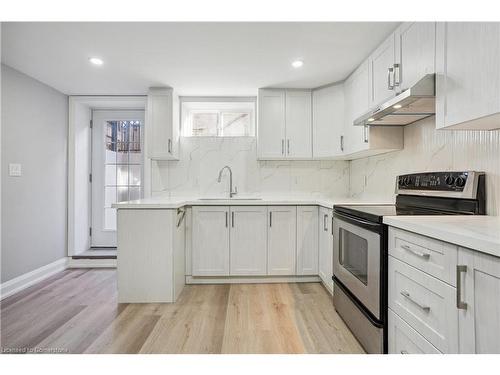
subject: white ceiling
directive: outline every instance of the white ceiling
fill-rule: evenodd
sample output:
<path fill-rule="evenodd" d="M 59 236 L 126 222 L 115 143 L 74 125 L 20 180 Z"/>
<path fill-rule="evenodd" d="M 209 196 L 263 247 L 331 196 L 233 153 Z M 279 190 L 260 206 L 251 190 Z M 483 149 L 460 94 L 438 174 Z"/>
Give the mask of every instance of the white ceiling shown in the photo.
<path fill-rule="evenodd" d="M 253 95 L 260 86 L 311 88 L 342 80 L 398 25 L 392 22 L 311 23 L 121 23 L 2 23 L 2 62 L 43 82 L 67 94 L 144 94 L 149 86 L 172 85 L 181 95 Z M 104 60 L 104 65 L 97 67 L 88 62 L 89 56 L 98 56 Z M 304 59 L 304 67 L 294 70 L 290 64 L 296 58 Z"/>

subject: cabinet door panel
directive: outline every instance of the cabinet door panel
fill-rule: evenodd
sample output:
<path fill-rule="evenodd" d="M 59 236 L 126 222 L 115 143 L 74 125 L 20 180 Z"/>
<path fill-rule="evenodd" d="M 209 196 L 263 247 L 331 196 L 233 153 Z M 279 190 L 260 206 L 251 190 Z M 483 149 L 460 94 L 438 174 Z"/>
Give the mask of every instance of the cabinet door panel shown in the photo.
<path fill-rule="evenodd" d="M 438 128 L 462 124 L 459 128 L 482 129 L 492 129 L 500 127 L 499 117 L 488 120 L 488 116 L 497 115 L 500 111 L 500 49 L 500 22 L 450 22 L 439 24 L 437 30 L 437 46 L 436 67 L 438 72 L 437 81 L 436 116 Z M 463 124 L 475 120 L 475 123 Z"/>
<path fill-rule="evenodd" d="M 313 158 L 330 158 L 338 156 L 342 153 L 340 141 L 344 124 L 344 94 L 343 85 L 336 85 L 313 91 L 312 103 L 313 107 Z"/>
<path fill-rule="evenodd" d="M 257 206 L 232 206 L 231 211 L 230 248 L 230 275 L 266 275 L 267 271 L 267 207 Z"/>
<path fill-rule="evenodd" d="M 401 82 L 397 90 L 402 91 L 409 88 L 425 75 L 435 72 L 435 30 L 436 24 L 433 22 L 406 22 L 398 29 L 397 36 L 397 58 L 400 65 L 399 70 L 396 75 L 398 80 Z"/>
<path fill-rule="evenodd" d="M 260 159 L 272 158 L 285 158 L 285 91 L 281 89 L 263 89 L 259 90 L 258 123 L 258 154 Z"/>
<path fill-rule="evenodd" d="M 332 210 L 320 206 L 319 213 L 319 276 L 332 292 L 333 288 L 333 282 L 332 278 L 333 274 L 333 238 L 331 224 L 332 226 Z"/>
<path fill-rule="evenodd" d="M 298 206 L 297 211 L 297 275 L 318 275 L 318 206 Z"/>
<path fill-rule="evenodd" d="M 192 260 L 193 264 L 192 271 L 193 276 L 225 276 L 229 275 L 229 208 L 216 206 L 201 206 L 192 208 L 193 219 L 192 240 Z"/>
<path fill-rule="evenodd" d="M 311 100 L 311 91 L 287 90 L 286 93 L 286 154 L 287 158 L 304 159 L 312 158 L 312 123 Z"/>
<path fill-rule="evenodd" d="M 371 105 L 377 105 L 385 100 L 394 96 L 395 94 L 395 89 L 390 89 L 388 86 L 388 69 L 393 67 L 395 60 L 395 37 L 393 33 L 391 36 L 384 41 L 373 53 L 370 57 L 371 93 L 372 91 L 371 100 Z M 391 83 L 393 78 L 391 77 Z"/>
<path fill-rule="evenodd" d="M 268 239 L 268 275 L 294 275 L 296 272 L 296 206 L 274 206 L 268 208 L 269 212 Z"/>
<path fill-rule="evenodd" d="M 459 309 L 460 352 L 484 354 L 493 353 L 500 354 L 500 341 L 499 337 L 500 327 L 500 258 L 461 248 L 459 252 L 459 265 L 466 265 L 466 271 L 461 274 L 460 300 L 467 303 L 466 309 Z"/>

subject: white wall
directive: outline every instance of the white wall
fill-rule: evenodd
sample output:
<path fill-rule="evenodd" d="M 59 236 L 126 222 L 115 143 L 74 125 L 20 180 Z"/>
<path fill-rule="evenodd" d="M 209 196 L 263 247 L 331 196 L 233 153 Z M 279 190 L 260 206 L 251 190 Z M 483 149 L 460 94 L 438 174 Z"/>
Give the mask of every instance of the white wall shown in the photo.
<path fill-rule="evenodd" d="M 1 141 L 2 184 L 1 188 L 2 242 L 1 282 L 6 281 L 62 258 L 66 256 L 66 212 L 67 204 L 66 193 L 67 159 L 67 117 L 68 103 L 67 96 L 7 66 L 1 65 L 2 132 Z M 22 177 L 8 177 L 8 163 L 22 163 Z"/>
<path fill-rule="evenodd" d="M 487 213 L 491 215 L 500 215 L 500 130 L 492 131 L 464 131 L 436 130 L 434 116 L 414 124 L 406 126 L 404 130 L 404 150 L 377 156 L 351 161 L 351 195 L 356 198 L 371 200 L 389 200 L 394 199 L 395 179 L 397 175 L 406 173 L 428 171 L 453 170 L 474 170 L 487 172 Z"/>
<path fill-rule="evenodd" d="M 233 182 L 238 188 L 240 196 L 245 194 L 264 195 L 305 195 L 317 197 L 348 197 L 349 163 L 345 161 L 257 161 L 255 138 L 194 138 L 181 138 L 181 150 L 180 161 L 153 162 L 152 173 L 152 187 L 153 195 L 168 193 L 172 196 L 184 196 L 189 195 L 218 197 L 227 194 L 228 188 L 228 177 L 225 173 L 222 183 L 217 183 L 218 172 L 225 165 L 231 166 L 233 173 Z"/>

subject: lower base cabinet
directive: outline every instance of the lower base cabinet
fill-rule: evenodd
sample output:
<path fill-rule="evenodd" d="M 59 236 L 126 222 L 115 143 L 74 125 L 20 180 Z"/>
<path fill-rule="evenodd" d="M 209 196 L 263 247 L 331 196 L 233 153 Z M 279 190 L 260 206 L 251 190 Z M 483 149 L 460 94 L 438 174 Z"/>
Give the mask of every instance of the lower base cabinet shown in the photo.
<path fill-rule="evenodd" d="M 268 239 L 268 275 L 294 275 L 296 272 L 296 237 L 297 215 L 297 207 L 293 206 L 268 206 L 269 216 Z"/>
<path fill-rule="evenodd" d="M 330 291 L 333 291 L 333 282 L 332 278 L 333 274 L 333 245 L 332 222 L 332 210 L 320 206 L 318 219 L 319 227 L 319 256 L 318 273 L 321 279 Z"/>
<path fill-rule="evenodd" d="M 230 209 L 231 214 L 230 239 L 230 276 L 247 275 L 267 275 L 267 207 L 263 206 L 235 206 Z"/>
<path fill-rule="evenodd" d="M 318 210 L 318 206 L 299 206 L 297 209 L 297 224 L 296 239 L 297 253 L 297 275 L 318 275 Z"/>

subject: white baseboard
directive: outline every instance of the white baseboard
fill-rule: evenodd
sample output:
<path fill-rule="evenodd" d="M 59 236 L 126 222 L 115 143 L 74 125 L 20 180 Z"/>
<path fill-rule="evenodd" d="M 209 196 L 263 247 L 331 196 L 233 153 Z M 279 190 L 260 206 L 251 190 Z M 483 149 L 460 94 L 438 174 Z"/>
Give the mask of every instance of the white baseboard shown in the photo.
<path fill-rule="evenodd" d="M 262 283 L 287 283 L 310 282 L 319 282 L 322 280 L 317 276 L 262 276 L 238 277 L 234 276 L 222 277 L 200 277 L 186 276 L 186 284 L 223 284 Z"/>
<path fill-rule="evenodd" d="M 117 259 L 87 259 L 89 258 L 81 259 L 75 259 L 69 258 L 68 264 L 68 268 L 116 268 L 117 263 Z"/>
<path fill-rule="evenodd" d="M 68 265 L 68 258 L 64 257 L 54 262 L 34 270 L 10 280 L 5 282 L 0 285 L 0 300 L 10 296 L 49 277 L 66 269 Z"/>

